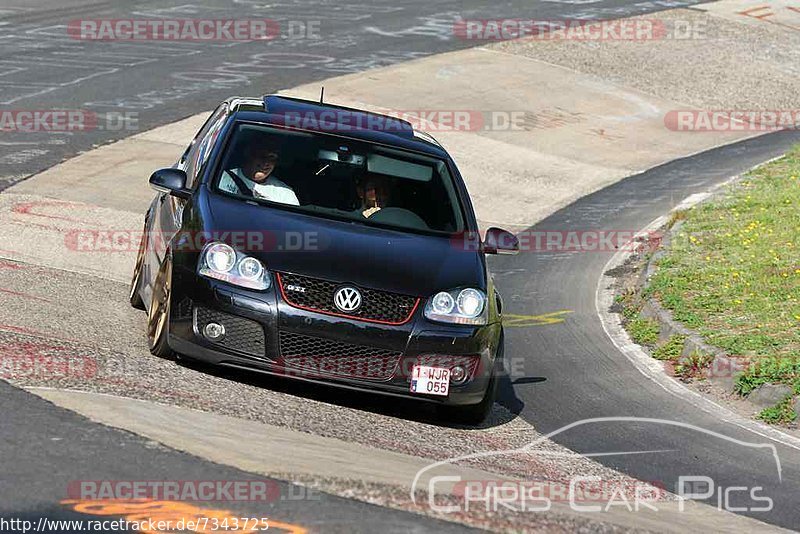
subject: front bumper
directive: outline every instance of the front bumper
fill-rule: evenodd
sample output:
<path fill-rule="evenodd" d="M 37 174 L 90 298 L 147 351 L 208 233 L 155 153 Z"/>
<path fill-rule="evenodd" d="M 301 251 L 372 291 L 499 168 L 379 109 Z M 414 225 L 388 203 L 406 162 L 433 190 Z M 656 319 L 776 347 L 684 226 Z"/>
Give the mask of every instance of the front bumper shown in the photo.
<path fill-rule="evenodd" d="M 207 363 L 277 375 L 299 380 L 449 405 L 469 405 L 481 402 L 488 387 L 500 338 L 500 323 L 478 327 L 434 324 L 425 319 L 421 309 L 417 309 L 410 321 L 402 325 L 386 325 L 338 317 L 290 306 L 281 296 L 275 285 L 263 292 L 247 290 L 198 276 L 193 270 L 175 266 L 172 289 L 169 335 L 169 345 L 176 352 Z M 447 365 L 460 364 L 469 366 L 471 378 L 462 385 L 451 384 L 449 397 L 410 394 L 410 373 L 415 363 Z M 228 332 L 222 341 L 212 342 L 202 334 L 202 326 L 209 320 L 222 323 Z"/>

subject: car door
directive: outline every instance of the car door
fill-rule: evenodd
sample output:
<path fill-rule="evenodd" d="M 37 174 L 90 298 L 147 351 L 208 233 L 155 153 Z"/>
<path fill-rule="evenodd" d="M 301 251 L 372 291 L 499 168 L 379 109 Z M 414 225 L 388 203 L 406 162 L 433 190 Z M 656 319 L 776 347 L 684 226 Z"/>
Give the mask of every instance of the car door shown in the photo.
<path fill-rule="evenodd" d="M 187 175 L 186 188 L 193 190 L 218 138 L 220 132 L 228 117 L 228 106 L 225 102 L 215 110 L 189 145 L 175 167 L 185 171 Z M 156 237 L 150 249 L 154 255 L 154 265 L 160 266 L 164 259 L 170 242 L 175 233 L 181 229 L 184 209 L 188 201 L 165 193 L 160 193 L 155 201 L 151 215 L 151 235 Z"/>

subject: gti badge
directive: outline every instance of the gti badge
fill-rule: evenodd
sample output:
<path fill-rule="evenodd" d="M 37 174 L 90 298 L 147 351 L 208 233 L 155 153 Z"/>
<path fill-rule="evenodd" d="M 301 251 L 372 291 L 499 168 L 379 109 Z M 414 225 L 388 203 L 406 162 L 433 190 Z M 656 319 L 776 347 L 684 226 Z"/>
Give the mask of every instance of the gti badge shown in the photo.
<path fill-rule="evenodd" d="M 306 292 L 306 288 L 300 286 L 294 285 L 287 285 L 286 288 L 287 290 L 300 293 L 304 293 Z"/>
<path fill-rule="evenodd" d="M 353 312 L 359 309 L 362 303 L 362 297 L 360 292 L 356 289 L 352 287 L 342 287 L 334 293 L 334 303 L 339 310 L 343 312 Z"/>

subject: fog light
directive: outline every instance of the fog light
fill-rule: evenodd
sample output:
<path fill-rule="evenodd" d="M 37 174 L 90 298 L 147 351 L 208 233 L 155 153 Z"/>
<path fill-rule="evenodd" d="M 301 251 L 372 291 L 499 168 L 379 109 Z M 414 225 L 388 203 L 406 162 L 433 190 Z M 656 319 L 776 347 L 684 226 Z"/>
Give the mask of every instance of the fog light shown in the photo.
<path fill-rule="evenodd" d="M 224 338 L 225 334 L 225 330 L 224 326 L 218 323 L 212 322 L 206 325 L 203 330 L 204 336 L 213 341 L 219 341 Z"/>
<path fill-rule="evenodd" d="M 468 376 L 467 371 L 465 367 L 458 365 L 451 368 L 451 372 L 450 379 L 451 383 L 457 385 L 462 384 L 467 380 Z"/>

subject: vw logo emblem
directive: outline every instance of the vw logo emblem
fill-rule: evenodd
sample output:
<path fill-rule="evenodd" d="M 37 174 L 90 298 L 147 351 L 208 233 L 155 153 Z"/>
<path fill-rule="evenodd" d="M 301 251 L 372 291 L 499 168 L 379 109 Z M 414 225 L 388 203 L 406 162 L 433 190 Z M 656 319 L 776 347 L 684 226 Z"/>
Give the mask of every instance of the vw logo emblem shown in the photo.
<path fill-rule="evenodd" d="M 334 293 L 334 303 L 339 310 L 343 312 L 353 312 L 359 309 L 362 303 L 362 298 L 361 294 L 357 289 L 350 287 L 342 287 Z"/>

